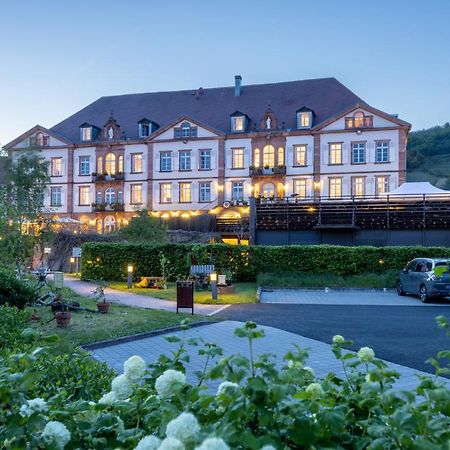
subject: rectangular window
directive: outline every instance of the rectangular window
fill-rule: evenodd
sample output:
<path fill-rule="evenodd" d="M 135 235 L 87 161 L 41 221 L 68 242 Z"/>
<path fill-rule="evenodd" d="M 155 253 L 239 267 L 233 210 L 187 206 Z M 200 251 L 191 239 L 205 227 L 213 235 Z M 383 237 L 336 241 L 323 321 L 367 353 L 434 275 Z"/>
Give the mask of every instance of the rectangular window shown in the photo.
<path fill-rule="evenodd" d="M 79 205 L 82 206 L 88 206 L 90 203 L 90 190 L 89 186 L 83 186 L 79 187 Z"/>
<path fill-rule="evenodd" d="M 306 184 L 306 179 L 296 179 L 298 180 L 294 180 L 293 190 L 296 195 L 300 198 L 302 199 L 306 199 L 307 195 Z"/>
<path fill-rule="evenodd" d="M 58 207 L 62 206 L 62 187 L 51 187 L 50 192 L 51 190 L 51 206 L 54 207 Z"/>
<path fill-rule="evenodd" d="M 352 195 L 356 197 L 364 197 L 365 193 L 365 177 L 353 177 L 352 180 Z"/>
<path fill-rule="evenodd" d="M 302 112 L 298 113 L 298 128 L 310 128 L 311 126 L 311 113 L 306 111 L 304 112 Z"/>
<path fill-rule="evenodd" d="M 330 143 L 329 146 L 329 165 L 338 165 L 342 164 L 342 143 Z"/>
<path fill-rule="evenodd" d="M 130 203 L 133 204 L 142 204 L 142 185 L 140 184 L 134 184 L 136 185 L 131 185 L 130 198 Z"/>
<path fill-rule="evenodd" d="M 306 156 L 307 146 L 305 145 L 295 145 L 294 148 L 294 156 L 293 165 L 296 166 L 306 166 L 307 164 Z"/>
<path fill-rule="evenodd" d="M 210 202 L 211 200 L 211 183 L 209 182 L 202 182 L 200 183 L 199 184 L 199 202 Z"/>
<path fill-rule="evenodd" d="M 143 154 L 141 153 L 133 153 L 135 154 L 131 154 L 131 172 L 134 173 L 142 173 L 143 171 Z"/>
<path fill-rule="evenodd" d="M 81 129 L 82 131 L 81 133 L 82 141 L 90 141 L 92 137 L 92 128 L 90 127 L 85 127 Z"/>
<path fill-rule="evenodd" d="M 377 195 L 389 192 L 389 177 L 387 176 L 377 176 L 376 179 L 376 195 Z"/>
<path fill-rule="evenodd" d="M 54 177 L 58 177 L 62 176 L 62 158 L 60 157 L 56 157 L 58 158 L 51 158 L 51 176 Z"/>
<path fill-rule="evenodd" d="M 168 172 L 172 171 L 172 153 L 170 152 L 161 152 L 160 155 L 160 171 L 163 172 Z"/>
<path fill-rule="evenodd" d="M 183 182 L 184 183 L 179 183 L 179 202 L 182 203 L 188 203 L 192 201 L 191 198 L 191 183 Z"/>
<path fill-rule="evenodd" d="M 191 152 L 189 151 L 180 151 L 179 154 L 179 170 L 182 171 L 190 171 L 191 169 Z"/>
<path fill-rule="evenodd" d="M 329 197 L 332 198 L 341 198 L 342 196 L 342 178 L 330 178 L 329 181 Z"/>
<path fill-rule="evenodd" d="M 381 141 L 376 143 L 376 157 L 375 162 L 380 163 L 390 162 L 389 161 L 389 142 L 385 141 Z"/>
<path fill-rule="evenodd" d="M 232 200 L 237 200 L 235 201 L 243 200 L 244 196 L 244 182 L 240 181 L 238 181 L 232 183 Z"/>
<path fill-rule="evenodd" d="M 210 170 L 211 168 L 211 150 L 200 150 L 200 160 L 199 169 L 202 170 Z"/>
<path fill-rule="evenodd" d="M 244 167 L 244 148 L 233 148 L 231 149 L 232 153 L 232 168 L 235 169 L 243 169 Z"/>
<path fill-rule="evenodd" d="M 352 146 L 352 164 L 361 164 L 365 163 L 365 143 L 353 143 Z"/>
<path fill-rule="evenodd" d="M 90 157 L 88 156 L 81 156 L 79 160 L 79 175 L 82 176 L 90 175 Z"/>
<path fill-rule="evenodd" d="M 140 133 L 140 137 L 148 137 L 150 133 L 150 128 L 148 124 L 140 124 L 139 127 Z"/>
<path fill-rule="evenodd" d="M 170 183 L 161 183 L 160 186 L 160 203 L 171 203 L 172 201 L 172 184 Z"/>
<path fill-rule="evenodd" d="M 244 116 L 236 116 L 232 117 L 232 130 L 235 131 L 244 131 Z"/>

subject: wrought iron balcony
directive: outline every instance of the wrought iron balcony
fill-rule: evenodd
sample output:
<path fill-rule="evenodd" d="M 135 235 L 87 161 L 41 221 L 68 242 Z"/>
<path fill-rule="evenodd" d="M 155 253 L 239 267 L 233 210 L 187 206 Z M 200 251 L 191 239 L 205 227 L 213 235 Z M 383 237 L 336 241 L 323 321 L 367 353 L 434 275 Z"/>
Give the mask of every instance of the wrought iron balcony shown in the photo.
<path fill-rule="evenodd" d="M 266 166 L 264 167 L 258 167 L 250 166 L 249 171 L 249 175 L 252 177 L 270 176 L 285 175 L 286 173 L 286 166 L 284 165 L 277 165 L 279 166 L 271 167 Z"/>
<path fill-rule="evenodd" d="M 116 203 L 118 202 L 110 204 L 104 203 L 92 203 L 92 208 L 93 212 L 107 212 L 120 211 L 124 211 L 124 204 L 122 203 Z"/>
<path fill-rule="evenodd" d="M 92 181 L 95 182 L 104 182 L 119 181 L 123 181 L 125 178 L 125 174 L 122 172 L 118 172 L 114 174 L 103 173 L 99 173 L 93 172 L 92 175 Z"/>

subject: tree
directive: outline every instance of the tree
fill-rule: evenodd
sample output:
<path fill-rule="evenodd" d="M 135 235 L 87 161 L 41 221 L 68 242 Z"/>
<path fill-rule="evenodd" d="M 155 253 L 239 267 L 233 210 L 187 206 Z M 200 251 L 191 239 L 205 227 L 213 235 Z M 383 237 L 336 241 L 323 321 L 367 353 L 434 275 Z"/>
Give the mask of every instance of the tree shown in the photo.
<path fill-rule="evenodd" d="M 127 226 L 120 229 L 118 233 L 120 237 L 132 243 L 163 243 L 167 241 L 166 228 L 160 221 L 159 219 L 149 215 L 148 211 L 146 209 L 138 211 L 137 216 L 132 218 Z"/>
<path fill-rule="evenodd" d="M 19 270 L 25 264 L 27 259 L 31 255 L 34 245 L 40 240 L 40 235 L 48 230 L 48 221 L 43 214 L 44 210 L 44 198 L 46 186 L 49 180 L 48 171 L 48 164 L 39 152 L 34 151 L 21 154 L 15 161 L 10 160 L 6 163 L 4 183 L 0 187 L 0 261 L 7 266 L 15 265 Z"/>

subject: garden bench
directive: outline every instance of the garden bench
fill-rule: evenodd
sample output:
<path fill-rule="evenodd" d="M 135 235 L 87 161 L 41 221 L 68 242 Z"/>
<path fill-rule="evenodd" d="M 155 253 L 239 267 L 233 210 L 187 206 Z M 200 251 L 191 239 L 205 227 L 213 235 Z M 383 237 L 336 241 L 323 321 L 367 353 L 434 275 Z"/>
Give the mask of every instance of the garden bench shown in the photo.
<path fill-rule="evenodd" d="M 195 285 L 197 290 L 204 290 L 208 289 L 209 285 L 209 275 L 215 271 L 215 266 L 211 264 L 209 265 L 192 265 L 190 268 L 190 278 L 195 279 Z"/>

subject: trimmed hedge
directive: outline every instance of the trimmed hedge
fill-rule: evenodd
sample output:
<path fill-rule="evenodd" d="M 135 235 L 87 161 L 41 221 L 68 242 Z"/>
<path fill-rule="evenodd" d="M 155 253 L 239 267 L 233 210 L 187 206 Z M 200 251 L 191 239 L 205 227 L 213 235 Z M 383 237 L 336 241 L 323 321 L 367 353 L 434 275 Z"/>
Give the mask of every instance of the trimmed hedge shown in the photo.
<path fill-rule="evenodd" d="M 440 247 L 374 247 L 366 246 L 354 247 L 325 245 L 309 246 L 232 246 L 224 244 L 192 244 L 137 245 L 118 243 L 85 243 L 83 247 L 81 273 L 82 279 L 126 280 L 127 264 L 133 264 L 135 278 L 142 276 L 163 276 L 162 260 L 166 259 L 164 275 L 170 280 L 185 277 L 189 274 L 189 268 L 192 260 L 195 264 L 209 264 L 211 256 L 217 270 L 230 269 L 235 281 L 254 281 L 259 273 L 266 272 L 297 271 L 319 273 L 334 273 L 345 276 L 371 272 L 382 272 L 388 269 L 401 270 L 407 262 L 416 257 L 443 257 L 450 258 L 450 248 Z"/>

